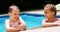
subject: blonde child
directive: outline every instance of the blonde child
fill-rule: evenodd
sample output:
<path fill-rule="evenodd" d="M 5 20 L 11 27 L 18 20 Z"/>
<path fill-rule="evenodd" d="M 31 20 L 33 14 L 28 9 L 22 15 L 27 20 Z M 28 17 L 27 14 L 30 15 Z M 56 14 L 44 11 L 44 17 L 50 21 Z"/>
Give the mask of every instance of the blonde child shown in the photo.
<path fill-rule="evenodd" d="M 9 7 L 9 11 L 8 14 L 10 17 L 10 19 L 8 19 L 5 21 L 6 25 L 6 31 L 9 32 L 18 32 L 22 30 L 25 30 L 26 29 L 26 25 L 24 21 L 23 21 L 21 17 L 19 17 L 20 11 L 18 7 L 19 6 L 12 5 Z"/>
<path fill-rule="evenodd" d="M 45 4 L 44 10 L 44 14 L 46 18 L 46 19 L 42 21 L 42 26 L 56 26 L 60 25 L 60 19 L 55 17 L 57 13 L 56 10 L 55 5 L 51 4 L 47 4 L 46 6 Z"/>

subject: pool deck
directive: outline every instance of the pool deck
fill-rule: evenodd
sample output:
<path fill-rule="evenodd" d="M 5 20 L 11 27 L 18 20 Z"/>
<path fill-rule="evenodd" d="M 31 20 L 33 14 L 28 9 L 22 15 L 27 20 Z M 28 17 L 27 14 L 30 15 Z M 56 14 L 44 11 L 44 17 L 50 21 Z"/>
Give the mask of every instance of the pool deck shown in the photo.
<path fill-rule="evenodd" d="M 39 27 L 32 29 L 28 29 L 24 31 L 19 31 L 22 32 L 60 32 L 60 26 L 55 26 L 53 27 L 47 27 L 45 28 Z M 43 10 L 36 10 L 32 11 L 22 12 L 23 13 L 34 14 L 43 14 L 44 16 L 44 14 Z M 56 13 L 58 14 L 56 15 L 60 15 L 60 11 Z"/>
<path fill-rule="evenodd" d="M 44 16 L 44 11 L 42 10 L 33 10 L 33 11 L 21 12 L 23 13 L 34 14 L 43 14 Z M 60 11 L 59 12 L 58 10 L 57 15 L 60 15 Z"/>
<path fill-rule="evenodd" d="M 33 29 L 29 29 L 24 31 L 19 31 L 22 32 L 60 32 L 60 26 L 54 26 L 56 27 L 52 27 L 42 28 L 41 27 Z"/>

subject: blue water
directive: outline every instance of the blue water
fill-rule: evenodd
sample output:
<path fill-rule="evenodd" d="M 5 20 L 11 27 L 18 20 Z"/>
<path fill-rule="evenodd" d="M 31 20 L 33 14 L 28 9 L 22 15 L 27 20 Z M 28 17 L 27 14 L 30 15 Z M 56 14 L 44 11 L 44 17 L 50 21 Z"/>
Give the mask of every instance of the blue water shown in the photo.
<path fill-rule="evenodd" d="M 25 21 L 27 29 L 29 28 L 33 28 L 38 27 L 42 25 L 42 20 L 46 18 L 45 17 L 40 15 L 41 16 L 32 15 L 22 14 L 21 16 L 24 21 Z M 4 17 L 0 17 L 0 32 L 6 32 L 5 25 L 5 20 L 10 18 L 7 16 L 2 16 Z"/>

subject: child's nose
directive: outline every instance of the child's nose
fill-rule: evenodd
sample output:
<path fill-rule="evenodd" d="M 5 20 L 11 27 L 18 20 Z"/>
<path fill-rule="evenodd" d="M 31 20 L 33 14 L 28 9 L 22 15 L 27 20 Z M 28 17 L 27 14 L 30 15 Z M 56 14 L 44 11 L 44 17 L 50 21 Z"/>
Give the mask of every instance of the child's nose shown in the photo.
<path fill-rule="evenodd" d="M 44 14 L 45 16 L 47 15 L 45 14 Z"/>
<path fill-rule="evenodd" d="M 18 17 L 19 17 L 19 15 L 15 16 Z"/>

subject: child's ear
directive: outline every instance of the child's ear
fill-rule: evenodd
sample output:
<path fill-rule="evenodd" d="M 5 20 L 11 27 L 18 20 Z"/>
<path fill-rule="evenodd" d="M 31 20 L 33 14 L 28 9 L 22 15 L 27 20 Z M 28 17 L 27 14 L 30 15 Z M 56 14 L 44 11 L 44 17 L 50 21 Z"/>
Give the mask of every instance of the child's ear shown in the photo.
<path fill-rule="evenodd" d="M 53 16 L 55 13 L 56 12 L 53 12 Z"/>
<path fill-rule="evenodd" d="M 10 12 L 7 14 L 10 15 Z"/>

